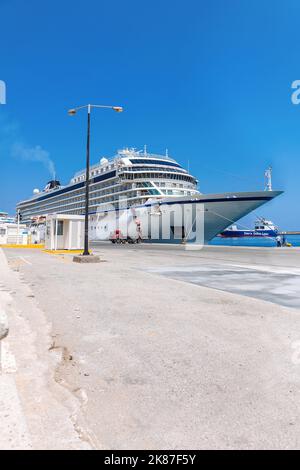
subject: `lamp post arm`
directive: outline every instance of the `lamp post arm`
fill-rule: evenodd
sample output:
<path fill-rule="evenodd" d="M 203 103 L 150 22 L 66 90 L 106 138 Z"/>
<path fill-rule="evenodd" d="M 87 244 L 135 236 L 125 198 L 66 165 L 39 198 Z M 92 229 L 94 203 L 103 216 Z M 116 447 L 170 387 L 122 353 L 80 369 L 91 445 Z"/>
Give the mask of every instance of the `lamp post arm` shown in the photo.
<path fill-rule="evenodd" d="M 93 108 L 102 108 L 113 109 L 114 107 L 115 106 L 101 105 L 91 105 L 93 104 L 89 105 Z"/>
<path fill-rule="evenodd" d="M 79 109 L 89 108 L 87 109 L 95 108 L 99 108 L 114 109 L 115 107 L 116 106 L 102 105 L 96 105 L 92 104 L 89 104 L 85 105 L 79 106 L 75 108 L 72 108 L 76 111 L 81 110 Z"/>

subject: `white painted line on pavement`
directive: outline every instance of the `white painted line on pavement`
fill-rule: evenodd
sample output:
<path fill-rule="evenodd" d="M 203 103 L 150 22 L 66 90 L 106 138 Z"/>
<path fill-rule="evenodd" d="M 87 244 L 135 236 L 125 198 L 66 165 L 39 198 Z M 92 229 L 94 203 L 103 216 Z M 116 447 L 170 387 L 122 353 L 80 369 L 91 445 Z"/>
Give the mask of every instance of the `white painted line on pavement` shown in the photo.
<path fill-rule="evenodd" d="M 22 256 L 19 256 L 20 259 L 24 262 L 30 265 L 32 265 L 32 263 L 27 260 Z"/>

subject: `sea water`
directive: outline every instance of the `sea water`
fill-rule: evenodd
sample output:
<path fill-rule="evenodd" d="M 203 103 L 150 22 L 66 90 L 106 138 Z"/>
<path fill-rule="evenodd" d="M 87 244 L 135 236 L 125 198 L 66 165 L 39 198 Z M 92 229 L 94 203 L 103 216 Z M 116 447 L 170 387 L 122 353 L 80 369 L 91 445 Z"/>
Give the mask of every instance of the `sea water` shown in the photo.
<path fill-rule="evenodd" d="M 226 238 L 216 237 L 208 243 L 209 245 L 213 245 L 236 246 L 246 246 L 267 247 L 271 247 L 276 246 L 276 240 L 271 237 L 253 237 L 231 238 Z M 300 246 L 300 235 L 286 235 L 286 241 L 290 243 L 294 247 Z"/>

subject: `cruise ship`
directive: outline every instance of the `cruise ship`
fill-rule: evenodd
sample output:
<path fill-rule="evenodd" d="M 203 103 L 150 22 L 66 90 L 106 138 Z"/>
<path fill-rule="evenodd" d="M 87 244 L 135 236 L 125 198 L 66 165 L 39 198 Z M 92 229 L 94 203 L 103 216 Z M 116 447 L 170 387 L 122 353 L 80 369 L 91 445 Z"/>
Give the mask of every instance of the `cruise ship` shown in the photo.
<path fill-rule="evenodd" d="M 198 181 L 193 175 L 167 154 L 163 155 L 148 153 L 146 149 L 139 151 L 127 148 L 118 151 L 114 158 L 103 158 L 90 168 L 89 233 L 91 240 L 110 240 L 117 229 L 133 240 L 165 241 L 178 240 L 190 242 L 206 243 L 234 222 L 279 195 L 281 191 L 264 191 L 211 194 L 203 194 L 197 189 Z M 42 191 L 35 189 L 32 197 L 18 203 L 17 207 L 23 223 L 30 225 L 36 218 L 55 213 L 64 214 L 83 215 L 85 210 L 85 170 L 78 171 L 66 186 L 62 186 L 58 180 L 51 180 Z"/>

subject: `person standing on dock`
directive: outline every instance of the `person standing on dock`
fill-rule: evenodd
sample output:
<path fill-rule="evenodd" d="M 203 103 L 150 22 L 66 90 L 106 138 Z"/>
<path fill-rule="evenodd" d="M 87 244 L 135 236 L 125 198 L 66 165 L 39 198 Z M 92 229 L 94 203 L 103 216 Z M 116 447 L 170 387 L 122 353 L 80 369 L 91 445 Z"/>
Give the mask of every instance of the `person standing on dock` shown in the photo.
<path fill-rule="evenodd" d="M 284 234 L 282 237 L 282 246 L 287 246 L 287 242 L 286 237 Z"/>
<path fill-rule="evenodd" d="M 276 238 L 277 247 L 282 247 L 282 239 L 280 235 L 277 235 Z"/>

